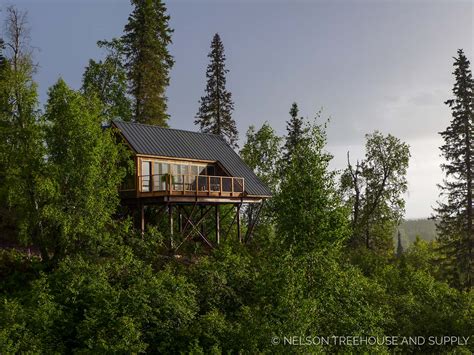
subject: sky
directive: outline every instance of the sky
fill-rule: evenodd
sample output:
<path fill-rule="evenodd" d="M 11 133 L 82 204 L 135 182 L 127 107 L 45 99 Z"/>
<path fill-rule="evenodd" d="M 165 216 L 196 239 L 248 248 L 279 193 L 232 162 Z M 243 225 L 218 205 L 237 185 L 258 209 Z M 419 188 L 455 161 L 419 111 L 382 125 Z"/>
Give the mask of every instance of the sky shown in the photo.
<path fill-rule="evenodd" d="M 404 0 L 380 1 L 335 0 L 331 1 L 231 0 L 176 0 L 167 2 L 170 24 L 174 30 L 173 43 L 169 49 L 175 60 L 167 93 L 171 127 L 192 130 L 198 129 L 193 125 L 199 98 L 203 95 L 210 42 L 216 31 L 220 34 L 224 44 L 228 67 L 227 87 L 232 93 L 235 106 L 234 116 L 240 133 L 242 146 L 249 124 L 259 127 L 267 120 L 279 135 L 284 134 L 291 102 L 298 102 L 302 116 L 312 118 L 321 107 L 325 118 L 330 118 L 327 150 L 335 156 L 331 164 L 333 169 L 344 169 L 348 150 L 353 160 L 364 158 L 365 135 L 376 130 L 394 135 L 410 145 L 411 157 L 408 173 L 409 191 L 406 197 L 406 218 L 421 218 L 430 216 L 438 195 L 437 184 L 444 178 L 438 164 L 442 161 L 438 148 L 442 142 L 438 133 L 446 128 L 451 118 L 449 109 L 443 102 L 452 97 L 453 75 L 453 58 L 459 48 L 463 48 L 469 59 L 474 61 L 474 2 L 454 0 L 438 1 Z M 73 88 L 80 89 L 83 72 L 90 58 L 97 60 L 105 55 L 96 45 L 96 41 L 120 36 L 132 7 L 127 0 L 16 0 L 0 3 L 2 7 L 12 4 L 27 12 L 31 29 L 31 43 L 35 48 L 35 59 L 39 65 L 37 77 L 41 104 L 47 100 L 47 89 L 61 77 Z"/>

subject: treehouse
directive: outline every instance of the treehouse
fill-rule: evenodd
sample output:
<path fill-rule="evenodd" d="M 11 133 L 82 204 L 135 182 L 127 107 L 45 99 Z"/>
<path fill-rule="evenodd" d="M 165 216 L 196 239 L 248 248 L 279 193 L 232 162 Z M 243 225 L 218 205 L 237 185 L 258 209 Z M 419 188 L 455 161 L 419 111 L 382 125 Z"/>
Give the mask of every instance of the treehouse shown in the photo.
<path fill-rule="evenodd" d="M 166 210 L 169 220 L 171 237 L 177 231 L 182 234 L 184 229 L 188 228 L 206 240 L 207 244 L 212 245 L 197 225 L 204 223 L 204 218 L 213 207 L 215 211 L 215 229 L 213 233 L 218 244 L 220 237 L 220 205 L 232 205 L 236 207 L 235 219 L 237 223 L 238 239 L 242 240 L 240 233 L 240 209 L 243 204 L 262 204 L 265 199 L 271 197 L 271 192 L 258 178 L 233 149 L 220 137 L 216 135 L 120 121 L 113 121 L 112 125 L 132 151 L 136 173 L 128 177 L 120 189 L 122 204 L 137 207 L 141 212 L 141 230 L 145 228 L 144 213 L 146 206 L 160 206 L 162 211 Z M 247 237 L 249 237 L 254 225 L 247 227 Z M 178 221 L 174 222 L 174 216 Z"/>

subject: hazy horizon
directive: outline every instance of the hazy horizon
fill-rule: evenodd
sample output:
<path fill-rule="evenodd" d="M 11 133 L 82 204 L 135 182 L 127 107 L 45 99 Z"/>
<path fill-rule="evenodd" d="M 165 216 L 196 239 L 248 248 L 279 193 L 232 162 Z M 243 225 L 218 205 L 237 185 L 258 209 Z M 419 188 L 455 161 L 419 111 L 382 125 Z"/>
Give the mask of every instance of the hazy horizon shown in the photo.
<path fill-rule="evenodd" d="M 347 150 L 354 160 L 363 156 L 364 134 L 377 130 L 394 135 L 410 144 L 412 157 L 408 174 L 409 187 L 406 218 L 428 218 L 438 195 L 436 184 L 441 182 L 439 147 L 442 141 L 438 133 L 448 125 L 451 117 L 449 108 L 442 102 L 451 97 L 453 60 L 458 48 L 463 48 L 468 58 L 473 62 L 474 6 L 471 1 L 292 1 L 168 1 L 167 5 L 171 27 L 175 30 L 170 50 L 176 61 L 167 93 L 171 127 L 196 130 L 193 122 L 205 84 L 205 71 L 211 38 L 218 31 L 225 47 L 229 72 L 227 86 L 232 93 L 235 104 L 234 118 L 239 129 L 241 146 L 250 123 L 259 127 L 267 120 L 280 135 L 284 134 L 291 102 L 297 101 L 301 114 L 310 118 L 323 106 L 323 117 L 331 117 L 328 133 L 328 150 L 335 156 L 331 166 L 335 169 L 345 168 Z M 96 46 L 96 41 L 120 36 L 131 9 L 128 1 L 37 1 L 16 0 L 15 5 L 27 11 L 31 28 L 31 44 L 36 47 L 35 58 L 39 65 L 36 77 L 39 85 L 40 101 L 45 102 L 48 89 L 61 75 L 71 87 L 79 89 L 84 69 L 90 58 L 100 60 L 103 54 Z"/>

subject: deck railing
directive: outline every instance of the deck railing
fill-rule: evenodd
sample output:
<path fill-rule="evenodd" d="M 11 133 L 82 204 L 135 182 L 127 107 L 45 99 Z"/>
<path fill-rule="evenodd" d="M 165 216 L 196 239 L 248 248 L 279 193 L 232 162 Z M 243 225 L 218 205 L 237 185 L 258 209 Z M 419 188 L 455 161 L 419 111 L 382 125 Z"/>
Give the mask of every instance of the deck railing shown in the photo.
<path fill-rule="evenodd" d="M 140 193 L 151 193 L 180 194 L 187 195 L 191 194 L 200 195 L 216 195 L 216 194 L 229 196 L 240 195 L 244 190 L 244 178 L 240 177 L 215 176 L 205 175 L 183 175 L 161 174 L 143 175 L 138 177 L 138 185 Z"/>

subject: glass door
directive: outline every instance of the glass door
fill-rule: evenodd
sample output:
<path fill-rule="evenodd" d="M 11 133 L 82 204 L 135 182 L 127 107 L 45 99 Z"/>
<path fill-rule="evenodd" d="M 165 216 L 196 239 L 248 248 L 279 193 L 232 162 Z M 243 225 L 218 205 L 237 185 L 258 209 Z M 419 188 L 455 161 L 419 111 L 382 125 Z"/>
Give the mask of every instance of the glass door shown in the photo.
<path fill-rule="evenodd" d="M 141 183 L 141 191 L 144 192 L 150 192 L 151 190 L 151 162 L 149 161 L 142 161 L 141 178 L 142 182 Z"/>

